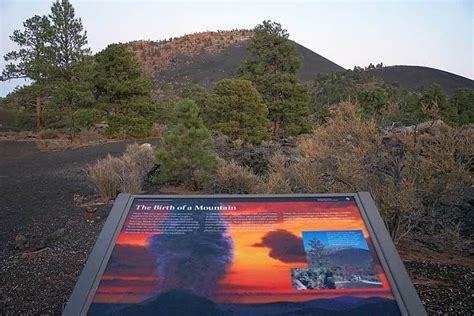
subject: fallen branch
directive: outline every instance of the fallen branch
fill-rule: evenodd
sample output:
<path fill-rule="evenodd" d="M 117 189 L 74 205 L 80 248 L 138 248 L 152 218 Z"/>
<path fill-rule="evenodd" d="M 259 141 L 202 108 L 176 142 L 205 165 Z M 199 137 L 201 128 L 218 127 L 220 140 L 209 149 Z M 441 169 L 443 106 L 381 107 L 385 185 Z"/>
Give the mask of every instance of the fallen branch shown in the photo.
<path fill-rule="evenodd" d="M 29 257 L 27 256 L 38 254 L 50 249 L 49 247 L 45 247 L 43 248 L 35 251 L 27 252 L 26 252 L 22 254 L 22 258 Z"/>

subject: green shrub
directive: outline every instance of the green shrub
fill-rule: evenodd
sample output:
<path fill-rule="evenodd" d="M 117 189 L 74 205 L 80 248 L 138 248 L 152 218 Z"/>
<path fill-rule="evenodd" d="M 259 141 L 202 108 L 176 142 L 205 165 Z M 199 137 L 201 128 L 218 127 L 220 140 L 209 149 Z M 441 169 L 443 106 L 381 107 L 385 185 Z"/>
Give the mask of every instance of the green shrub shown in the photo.
<path fill-rule="evenodd" d="M 143 117 L 138 117 L 130 115 L 117 114 L 110 116 L 108 126 L 106 130 L 106 134 L 110 136 L 126 137 L 137 138 L 143 138 L 148 137 L 152 133 L 153 127 L 153 121 L 147 119 Z"/>
<path fill-rule="evenodd" d="M 194 101 L 188 99 L 184 99 L 176 105 L 169 126 L 169 130 L 165 135 L 162 147 L 158 149 L 156 154 L 160 169 L 155 175 L 155 182 L 162 183 L 172 181 L 183 183 L 197 189 L 202 186 L 202 179 L 207 174 L 211 174 L 215 172 L 217 165 L 217 159 L 212 147 L 212 141 L 210 133 L 203 124 L 202 120 L 199 116 L 199 111 Z"/>
<path fill-rule="evenodd" d="M 268 128 L 269 122 L 267 118 L 268 113 L 268 109 L 264 102 L 262 97 L 249 80 L 237 79 L 226 79 L 217 83 L 215 89 L 215 94 L 208 98 L 203 109 L 203 116 L 209 128 L 228 136 L 233 140 L 240 139 L 245 142 L 252 143 L 260 143 L 264 140 L 269 139 L 270 135 Z"/>
<path fill-rule="evenodd" d="M 102 114 L 98 109 L 92 108 L 82 108 L 84 109 L 80 109 L 76 110 L 73 114 L 73 117 L 74 125 L 79 128 L 84 127 L 88 128 L 93 126 L 94 124 L 99 122 L 102 118 Z"/>
<path fill-rule="evenodd" d="M 25 111 L 19 110 L 13 112 L 14 124 L 14 126 L 20 129 L 29 130 L 30 130 L 34 129 L 36 124 L 35 117 L 32 113 Z"/>

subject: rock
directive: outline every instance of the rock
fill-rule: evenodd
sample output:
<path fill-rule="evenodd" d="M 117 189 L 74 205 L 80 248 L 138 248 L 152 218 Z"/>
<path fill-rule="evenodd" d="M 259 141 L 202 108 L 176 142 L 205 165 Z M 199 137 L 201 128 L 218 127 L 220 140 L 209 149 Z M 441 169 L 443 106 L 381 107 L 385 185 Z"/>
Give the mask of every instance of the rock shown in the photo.
<path fill-rule="evenodd" d="M 47 244 L 47 238 L 36 238 L 31 241 L 28 246 L 28 251 L 31 252 L 32 252 L 45 248 Z"/>
<path fill-rule="evenodd" d="M 85 209 L 86 212 L 89 213 L 95 213 L 97 209 L 97 207 L 90 206 L 86 206 Z"/>
<path fill-rule="evenodd" d="M 73 199 L 74 204 L 77 206 L 78 206 L 82 204 L 83 204 L 86 199 L 86 197 L 79 194 L 74 194 Z"/>
<path fill-rule="evenodd" d="M 65 235 L 65 228 L 61 228 L 57 230 L 50 235 L 50 238 L 53 240 L 55 240 Z"/>
<path fill-rule="evenodd" d="M 23 250 L 27 248 L 28 246 L 28 242 L 27 238 L 23 235 L 22 234 L 18 234 L 15 238 L 15 247 L 20 250 Z"/>
<path fill-rule="evenodd" d="M 61 228 L 46 236 L 46 237 L 41 238 L 34 238 L 29 241 L 25 246 L 24 248 L 18 248 L 22 250 L 27 250 L 30 252 L 34 252 L 42 249 L 45 248 L 53 242 L 58 239 L 64 236 L 66 231 L 65 228 Z"/>

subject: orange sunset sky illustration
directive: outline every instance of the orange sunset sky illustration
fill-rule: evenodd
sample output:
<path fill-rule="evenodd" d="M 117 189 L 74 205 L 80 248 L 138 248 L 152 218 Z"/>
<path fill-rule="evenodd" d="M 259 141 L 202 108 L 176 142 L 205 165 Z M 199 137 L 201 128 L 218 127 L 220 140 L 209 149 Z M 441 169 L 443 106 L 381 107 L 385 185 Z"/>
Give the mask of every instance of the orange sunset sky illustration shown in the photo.
<path fill-rule="evenodd" d="M 239 201 L 235 202 L 226 202 L 225 205 L 235 206 L 236 210 L 222 212 L 228 226 L 227 235 L 233 239 L 233 261 L 224 277 L 218 281 L 212 300 L 218 303 L 262 303 L 282 301 L 303 301 L 320 298 L 331 298 L 339 296 L 378 297 L 393 298 L 389 283 L 376 257 L 374 258 L 376 270 L 382 283 L 382 288 L 307 290 L 297 290 L 292 288 L 291 277 L 291 268 L 308 268 L 304 254 L 294 250 L 292 245 L 303 248 L 302 231 L 362 230 L 370 249 L 373 249 L 370 237 L 355 202 L 351 201 L 324 202 L 318 201 L 275 202 Z M 154 272 L 154 256 L 147 251 L 149 233 L 125 233 L 123 228 L 116 241 L 116 245 L 113 251 L 114 262 L 110 261 L 102 277 L 93 300 L 94 303 L 139 303 L 159 292 L 158 279 Z M 243 230 L 238 227 L 244 224 L 230 220 L 233 216 L 249 214 L 261 214 L 270 212 L 278 214 L 278 220 L 271 230 Z M 283 213 L 303 212 L 323 214 L 333 214 L 328 218 L 296 219 L 290 223 L 283 221 Z M 280 236 L 285 237 L 285 242 L 278 243 L 283 249 L 275 249 L 263 242 L 270 232 L 276 237 Z M 127 219 L 123 225 L 127 225 Z"/>

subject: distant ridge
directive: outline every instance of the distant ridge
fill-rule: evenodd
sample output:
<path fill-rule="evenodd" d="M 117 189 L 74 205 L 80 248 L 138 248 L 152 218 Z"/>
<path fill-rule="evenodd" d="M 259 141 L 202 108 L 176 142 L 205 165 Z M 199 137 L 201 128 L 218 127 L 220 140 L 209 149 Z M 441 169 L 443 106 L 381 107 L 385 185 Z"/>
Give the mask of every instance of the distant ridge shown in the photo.
<path fill-rule="evenodd" d="M 394 83 L 407 90 L 413 91 L 423 87 L 428 87 L 434 84 L 438 84 L 443 88 L 444 92 L 450 94 L 457 88 L 467 88 L 474 89 L 474 81 L 470 79 L 451 73 L 437 69 L 420 66 L 414 66 L 398 65 L 396 66 L 390 66 L 377 69 L 369 70 L 369 72 L 389 83 Z"/>

